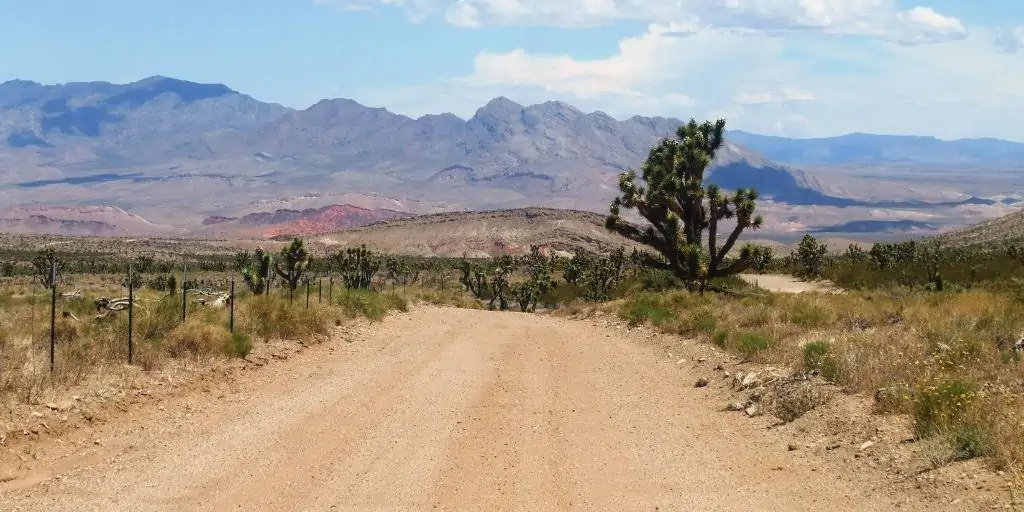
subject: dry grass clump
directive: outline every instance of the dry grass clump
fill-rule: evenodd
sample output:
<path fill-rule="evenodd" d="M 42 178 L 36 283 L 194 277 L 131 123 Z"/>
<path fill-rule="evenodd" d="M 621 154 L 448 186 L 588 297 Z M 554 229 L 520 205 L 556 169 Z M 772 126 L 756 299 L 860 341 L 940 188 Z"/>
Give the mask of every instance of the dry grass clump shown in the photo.
<path fill-rule="evenodd" d="M 304 302 L 291 303 L 287 298 L 274 295 L 260 295 L 239 303 L 236 310 L 236 327 L 242 331 L 263 339 L 300 339 L 316 335 L 329 336 L 332 327 L 339 324 L 344 316 L 340 312 L 326 305 L 311 303 L 307 309 Z"/>
<path fill-rule="evenodd" d="M 225 326 L 211 324 L 195 318 L 190 319 L 171 330 L 166 337 L 165 344 L 168 354 L 173 358 L 189 357 L 196 358 L 214 355 L 228 355 L 232 353 L 231 346 L 231 334 Z"/>
<path fill-rule="evenodd" d="M 1000 468 L 1024 463 L 1024 387 L 1022 355 L 1012 350 L 1012 342 L 1024 334 L 1024 306 L 1013 296 L 978 289 L 956 293 L 884 292 L 852 292 L 839 295 L 813 294 L 787 295 L 753 294 L 739 298 L 708 294 L 704 298 L 685 292 L 637 295 L 624 301 L 618 313 L 632 324 L 648 323 L 666 331 L 689 336 L 704 337 L 749 359 L 812 371 L 850 391 L 877 396 L 877 412 L 911 414 L 918 437 L 943 446 L 951 460 L 987 455 Z M 798 405 L 781 411 L 803 409 Z M 806 396 L 793 398 L 801 403 Z"/>

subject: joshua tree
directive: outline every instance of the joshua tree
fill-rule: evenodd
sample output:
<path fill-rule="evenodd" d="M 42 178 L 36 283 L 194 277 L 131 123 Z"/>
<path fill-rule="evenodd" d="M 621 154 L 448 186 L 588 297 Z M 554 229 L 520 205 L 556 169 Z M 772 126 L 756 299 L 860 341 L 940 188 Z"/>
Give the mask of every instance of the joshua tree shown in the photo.
<path fill-rule="evenodd" d="M 334 267 L 338 270 L 347 289 L 366 289 L 370 288 L 374 276 L 378 271 L 381 265 L 380 258 L 375 255 L 363 245 L 357 248 L 349 248 L 332 256 L 331 259 Z"/>
<path fill-rule="evenodd" d="M 506 255 L 495 258 L 495 267 L 493 271 L 490 283 L 490 288 L 492 295 L 489 304 L 489 308 L 493 310 L 497 304 L 498 309 L 502 311 L 508 310 L 509 302 L 509 296 L 511 292 L 510 277 L 516 268 L 515 259 L 509 255 Z"/>
<path fill-rule="evenodd" d="M 477 299 L 483 299 L 488 290 L 488 283 L 486 274 L 482 266 L 472 263 L 466 259 L 462 259 L 459 267 L 461 272 L 460 283 L 464 285 Z"/>
<path fill-rule="evenodd" d="M 62 272 L 63 262 L 51 247 L 38 252 L 32 262 L 37 277 L 40 283 L 47 289 L 51 289 L 59 282 Z"/>
<path fill-rule="evenodd" d="M 794 255 L 794 259 L 798 266 L 797 275 L 807 279 L 816 279 L 821 277 L 825 263 L 827 252 L 827 246 L 819 242 L 816 238 L 809 234 L 805 234 L 797 248 Z"/>
<path fill-rule="evenodd" d="M 765 273 L 774 261 L 774 255 L 771 247 L 763 246 L 753 246 L 751 253 L 751 264 L 756 269 L 759 274 Z"/>
<path fill-rule="evenodd" d="M 664 262 L 648 258 L 647 264 L 669 270 L 692 286 L 699 281 L 703 290 L 708 279 L 738 273 L 750 265 L 751 251 L 746 246 L 736 259 L 728 263 L 726 258 L 744 229 L 758 229 L 764 221 L 755 214 L 757 194 L 755 190 L 739 189 L 730 195 L 723 193 L 717 185 L 704 185 L 705 173 L 724 141 L 725 120 L 699 124 L 693 119 L 677 129 L 678 140 L 666 138 L 653 148 L 641 169 L 642 184 L 636 183 L 637 173 L 633 169 L 621 174 L 619 180 L 620 195 L 612 202 L 606 224 L 608 228 L 636 242 L 654 248 L 663 258 Z M 634 209 L 651 224 L 648 228 L 642 229 L 622 220 L 620 214 L 622 208 Z M 733 220 L 735 224 L 722 246 L 718 243 L 720 220 Z M 707 252 L 701 248 L 704 231 L 707 230 Z"/>
<path fill-rule="evenodd" d="M 295 289 L 298 285 L 310 262 L 310 257 L 301 239 L 295 238 L 289 246 L 282 248 L 279 260 L 275 262 L 274 267 L 275 272 L 285 281 L 289 288 L 289 299 L 293 301 L 293 294 Z"/>
<path fill-rule="evenodd" d="M 260 247 L 256 249 L 247 263 L 246 267 L 242 269 L 242 276 L 243 280 L 254 295 L 262 295 L 268 291 L 271 278 L 272 256 Z M 171 279 L 175 279 L 172 274 Z"/>
<path fill-rule="evenodd" d="M 235 252 L 234 259 L 235 270 L 241 272 L 252 264 L 253 255 L 248 251 Z"/>
<path fill-rule="evenodd" d="M 1024 246 L 1016 245 L 1017 244 L 1012 244 L 1007 247 L 1006 252 L 1009 257 L 1020 265 L 1024 266 Z"/>

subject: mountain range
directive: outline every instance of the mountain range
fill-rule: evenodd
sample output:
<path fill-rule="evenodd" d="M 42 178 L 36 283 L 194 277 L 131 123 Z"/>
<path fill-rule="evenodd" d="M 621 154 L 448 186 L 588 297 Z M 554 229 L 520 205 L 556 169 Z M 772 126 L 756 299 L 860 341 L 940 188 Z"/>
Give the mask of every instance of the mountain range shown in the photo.
<path fill-rule="evenodd" d="M 88 207 L 104 213 L 104 225 L 84 224 L 91 234 L 136 230 L 207 235 L 238 229 L 268 237 L 288 232 L 324 232 L 406 215 L 453 210 L 545 206 L 604 212 L 616 192 L 617 174 L 641 164 L 651 146 L 674 133 L 680 119 L 635 116 L 621 121 L 601 112 L 585 113 L 561 101 L 524 106 L 503 97 L 492 99 L 467 120 L 451 114 L 428 115 L 415 119 L 345 99 L 325 99 L 302 111 L 260 101 L 220 84 L 202 84 L 158 76 L 127 84 L 96 82 L 48 85 L 22 80 L 0 83 L 0 205 L 6 205 L 2 226 L 64 232 L 70 229 L 62 212 L 75 211 L 75 222 L 88 222 Z M 769 227 L 788 230 L 848 222 L 854 209 L 867 216 L 882 229 L 908 219 L 874 218 L 870 210 L 986 207 L 1003 204 L 997 199 L 951 190 L 929 193 L 912 190 L 897 197 L 850 193 L 850 183 L 800 166 L 891 164 L 940 161 L 1010 169 L 1023 168 L 1024 144 L 992 139 L 950 142 L 855 134 L 831 139 L 786 139 L 731 131 L 710 172 L 710 180 L 728 189 L 753 185 L 769 203 Z M 118 222 L 107 220 L 112 211 L 144 219 Z M 932 223 L 905 224 L 917 229 Z"/>

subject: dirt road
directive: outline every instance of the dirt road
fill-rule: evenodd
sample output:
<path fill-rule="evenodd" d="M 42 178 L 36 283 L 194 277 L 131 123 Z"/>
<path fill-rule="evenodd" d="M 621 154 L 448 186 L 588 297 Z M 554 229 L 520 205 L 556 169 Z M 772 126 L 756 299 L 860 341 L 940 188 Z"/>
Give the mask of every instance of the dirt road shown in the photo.
<path fill-rule="evenodd" d="M 835 292 L 839 290 L 826 281 L 807 281 L 801 280 L 789 275 L 775 274 L 739 274 L 740 278 L 749 283 L 768 291 L 779 293 L 800 293 L 816 291 L 821 292 Z"/>
<path fill-rule="evenodd" d="M 52 462 L 49 472 L 10 485 L 0 496 L 1 510 L 567 510 L 849 510 L 917 510 L 920 504 L 898 506 L 894 497 L 856 486 L 846 473 L 787 449 L 784 439 L 752 426 L 742 414 L 720 412 L 721 402 L 707 397 L 715 388 L 693 388 L 694 371 L 665 358 L 622 331 L 553 317 L 425 307 L 389 319 L 350 344 L 339 340 L 260 374 L 220 400 L 210 396 L 137 414 L 95 432 L 96 442 L 83 442 L 76 455 Z"/>

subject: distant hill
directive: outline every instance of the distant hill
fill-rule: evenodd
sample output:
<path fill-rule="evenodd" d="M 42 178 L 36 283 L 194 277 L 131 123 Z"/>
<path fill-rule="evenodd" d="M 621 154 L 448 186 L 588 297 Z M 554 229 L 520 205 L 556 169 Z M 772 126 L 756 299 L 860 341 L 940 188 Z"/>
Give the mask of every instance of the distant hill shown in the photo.
<path fill-rule="evenodd" d="M 891 164 L 948 167 L 954 166 L 975 167 L 988 169 L 1001 168 L 1024 170 L 1024 143 L 987 138 L 946 141 L 934 137 L 879 135 L 855 133 L 834 137 L 797 139 L 754 134 L 741 131 L 730 131 L 728 137 L 734 142 L 761 154 L 774 161 L 794 165 L 874 165 Z"/>
<path fill-rule="evenodd" d="M 942 235 L 937 239 L 949 244 L 969 246 L 1000 246 L 1012 243 L 1024 243 L 1024 209 L 1002 217 Z"/>
<path fill-rule="evenodd" d="M 207 217 L 202 223 L 204 227 L 194 231 L 194 235 L 226 237 L 248 237 L 257 238 L 287 236 L 302 236 L 317 235 L 334 232 L 344 229 L 362 226 L 389 219 L 411 217 L 411 214 L 384 209 L 372 209 L 362 208 L 351 205 L 331 205 L 325 207 L 300 210 L 288 209 L 280 209 L 270 212 L 249 213 L 239 218 L 218 216 Z"/>
<path fill-rule="evenodd" d="M 632 242 L 604 228 L 604 216 L 592 212 L 538 208 L 508 210 L 475 212 L 458 212 L 418 216 L 414 218 L 386 221 L 359 228 L 347 230 L 316 238 L 315 243 L 325 245 L 333 250 L 363 244 L 374 249 L 396 254 L 458 257 L 464 255 L 479 257 L 528 253 L 531 245 L 537 245 L 546 250 L 570 252 L 577 247 L 604 253 L 619 247 L 633 247 Z"/>

